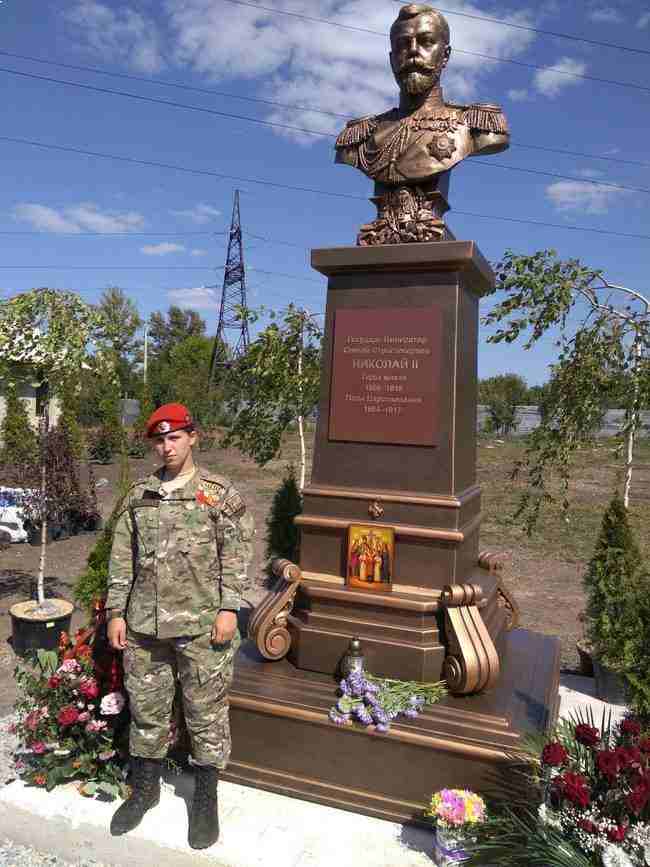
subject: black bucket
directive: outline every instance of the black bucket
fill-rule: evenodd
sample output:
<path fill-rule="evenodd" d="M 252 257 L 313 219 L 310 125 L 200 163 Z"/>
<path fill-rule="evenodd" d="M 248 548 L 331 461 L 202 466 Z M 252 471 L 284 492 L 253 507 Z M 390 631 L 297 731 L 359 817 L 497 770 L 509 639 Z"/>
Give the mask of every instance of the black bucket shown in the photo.
<path fill-rule="evenodd" d="M 48 619 L 33 619 L 14 614 L 11 610 L 12 630 L 12 645 L 15 655 L 24 656 L 28 651 L 41 649 L 46 650 L 57 650 L 59 638 L 62 631 L 69 632 L 73 608 L 71 605 L 71 610 L 64 614 L 54 615 Z"/>

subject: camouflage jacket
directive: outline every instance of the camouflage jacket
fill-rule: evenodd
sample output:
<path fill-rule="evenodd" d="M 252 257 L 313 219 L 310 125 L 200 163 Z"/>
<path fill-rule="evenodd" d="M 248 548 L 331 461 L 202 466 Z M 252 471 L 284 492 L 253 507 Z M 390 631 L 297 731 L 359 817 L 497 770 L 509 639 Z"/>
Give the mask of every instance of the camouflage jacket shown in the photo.
<path fill-rule="evenodd" d="M 241 497 L 230 481 L 224 477 L 198 469 L 195 474 L 182 488 L 174 490 L 165 499 L 160 496 L 160 471 L 135 483 L 128 495 L 115 527 L 109 567 L 107 608 L 124 611 L 130 629 L 140 633 L 165 637 L 201 634 L 210 630 L 218 610 L 238 610 L 251 559 L 254 522 Z"/>

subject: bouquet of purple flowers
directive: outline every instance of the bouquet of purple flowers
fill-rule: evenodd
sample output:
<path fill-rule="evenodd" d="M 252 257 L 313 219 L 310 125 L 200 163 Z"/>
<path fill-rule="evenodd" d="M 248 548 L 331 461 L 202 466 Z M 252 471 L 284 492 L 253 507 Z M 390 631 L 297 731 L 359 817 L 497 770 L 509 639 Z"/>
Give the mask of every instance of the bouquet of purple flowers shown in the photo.
<path fill-rule="evenodd" d="M 381 733 L 388 732 L 392 721 L 401 715 L 411 719 L 417 718 L 424 707 L 436 703 L 447 694 L 444 682 L 424 683 L 377 677 L 366 672 L 354 671 L 339 682 L 339 700 L 329 713 L 330 720 L 337 725 L 351 725 L 355 722 Z"/>

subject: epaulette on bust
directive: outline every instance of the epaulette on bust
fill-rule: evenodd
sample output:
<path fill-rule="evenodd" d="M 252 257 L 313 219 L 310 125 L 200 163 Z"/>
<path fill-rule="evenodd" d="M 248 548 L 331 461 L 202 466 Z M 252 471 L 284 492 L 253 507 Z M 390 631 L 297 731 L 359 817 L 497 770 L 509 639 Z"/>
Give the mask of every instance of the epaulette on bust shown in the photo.
<path fill-rule="evenodd" d="M 367 140 L 377 127 L 377 118 L 374 116 L 367 116 L 349 121 L 346 126 L 337 138 L 335 146 L 338 148 L 351 147 L 362 143 Z"/>
<path fill-rule="evenodd" d="M 473 104 L 464 108 L 462 119 L 471 129 L 477 129 L 483 132 L 489 133 L 506 134 L 509 132 L 507 121 L 501 106 L 494 104 Z"/>

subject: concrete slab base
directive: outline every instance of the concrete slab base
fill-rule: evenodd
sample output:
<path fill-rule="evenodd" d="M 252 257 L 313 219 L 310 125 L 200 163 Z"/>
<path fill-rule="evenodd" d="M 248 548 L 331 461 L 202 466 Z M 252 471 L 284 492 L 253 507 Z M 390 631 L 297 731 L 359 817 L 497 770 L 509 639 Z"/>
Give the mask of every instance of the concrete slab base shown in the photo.
<path fill-rule="evenodd" d="M 124 837 L 111 837 L 108 828 L 116 803 L 104 803 L 81 797 L 73 785 L 59 787 L 51 794 L 16 781 L 0 789 L 0 836 L 73 862 L 89 858 L 114 867 L 199 867 L 261 867 L 270 864 L 286 867 L 419 867 L 432 867 L 433 831 L 398 824 L 226 782 L 220 784 L 221 841 L 202 853 L 189 848 L 186 841 L 189 805 L 194 781 L 189 774 L 166 776 L 160 804 L 148 813 L 139 828 Z M 618 720 L 626 708 L 606 705 L 593 697 L 593 680 L 566 675 L 562 677 L 560 715 L 564 717 L 581 707 L 591 707 L 598 722 L 604 707 Z"/>

